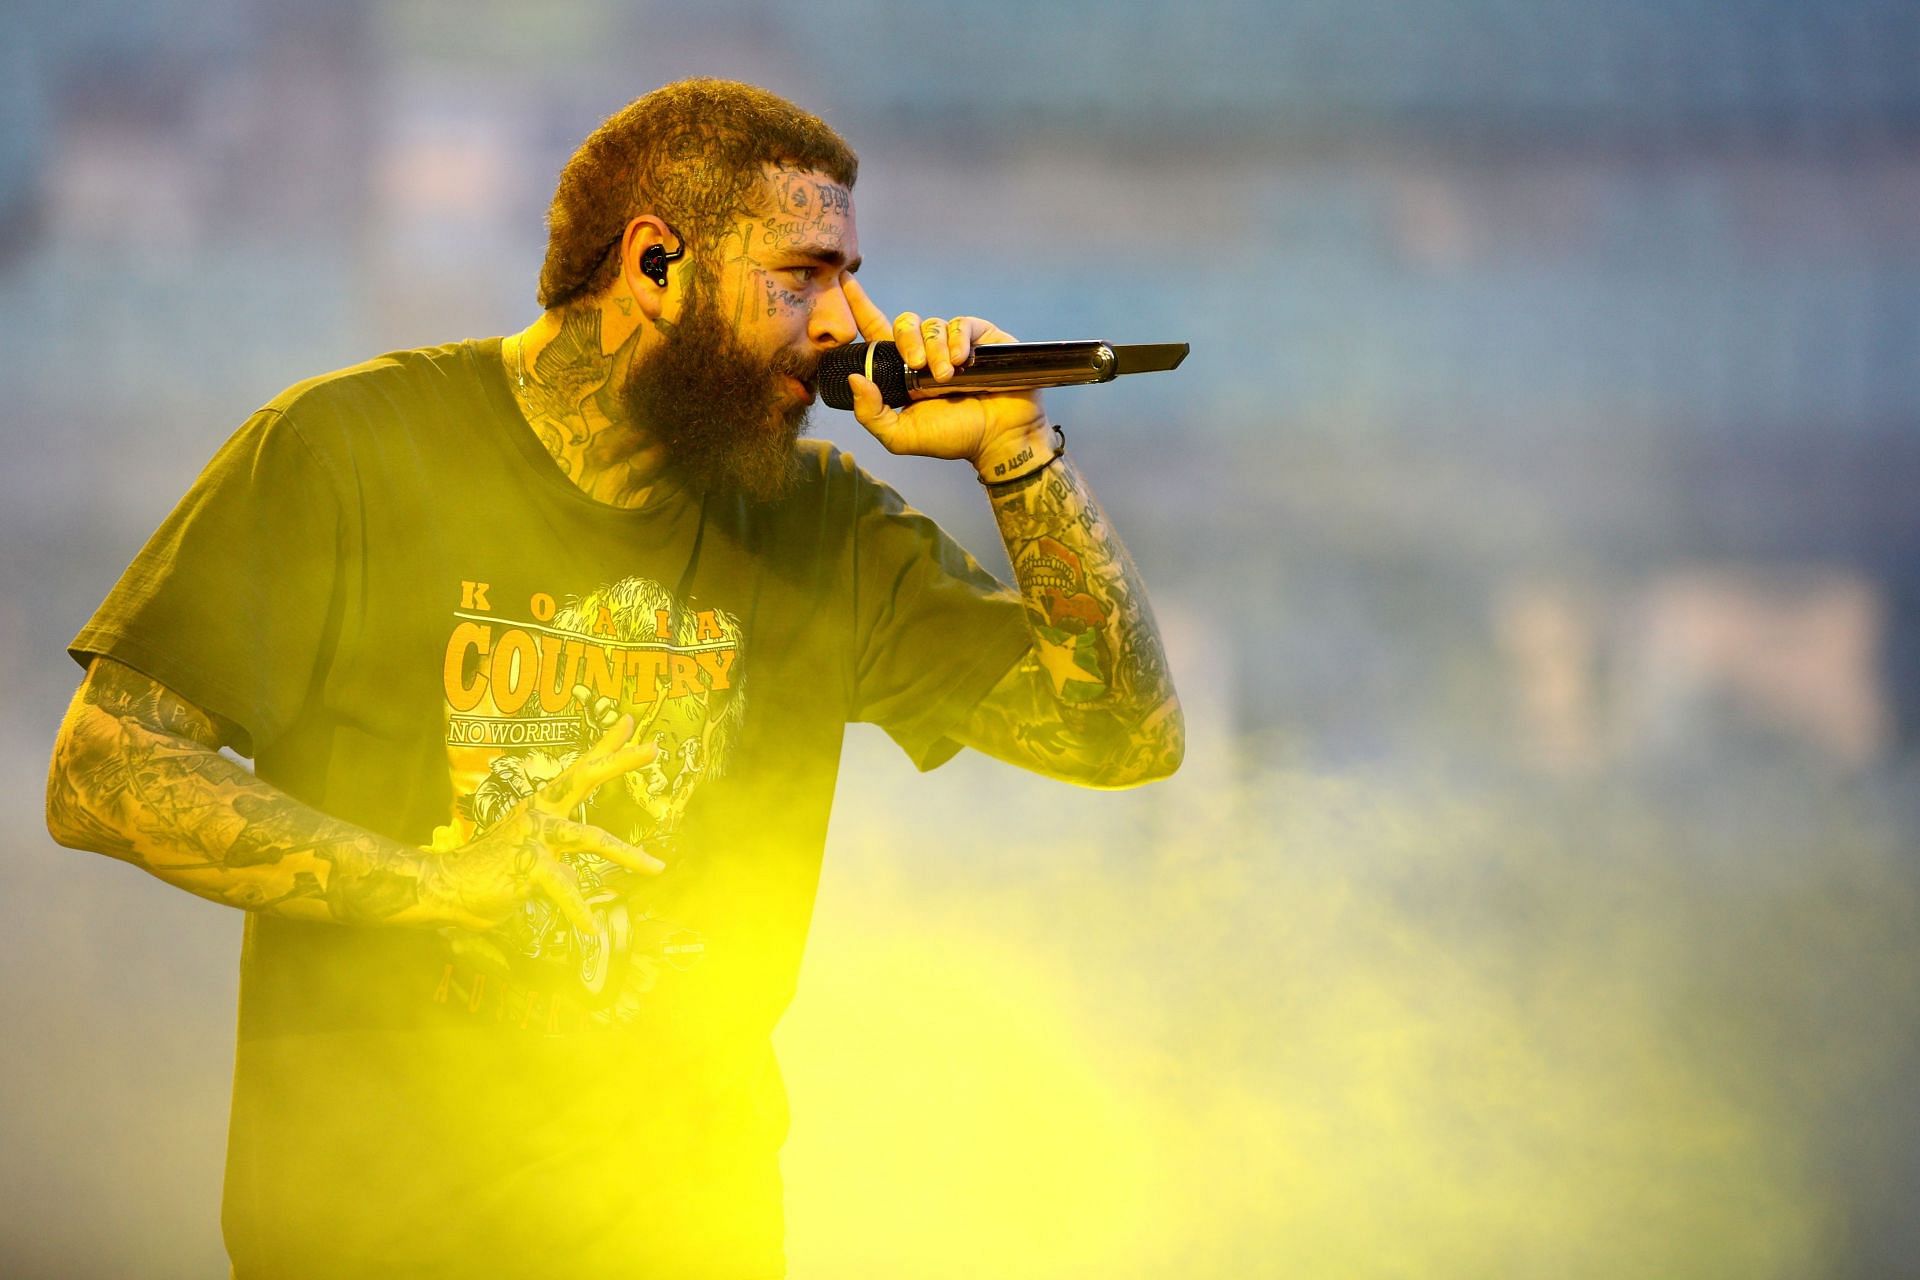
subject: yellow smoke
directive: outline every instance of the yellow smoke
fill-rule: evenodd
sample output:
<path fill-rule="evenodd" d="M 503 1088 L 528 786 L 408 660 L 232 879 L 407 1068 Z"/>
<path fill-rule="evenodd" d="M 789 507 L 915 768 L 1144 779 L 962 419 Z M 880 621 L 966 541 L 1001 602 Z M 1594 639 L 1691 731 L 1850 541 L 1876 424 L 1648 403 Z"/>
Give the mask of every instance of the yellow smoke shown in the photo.
<path fill-rule="evenodd" d="M 799 998 L 779 1038 L 796 1119 L 785 1162 L 793 1277 L 1772 1277 L 1823 1275 L 1838 1246 L 1839 1190 L 1820 1180 L 1816 1114 L 1842 1082 L 1886 1068 L 1916 1010 L 1914 896 L 1865 837 L 1731 863 L 1645 811 L 1592 794 L 1510 805 L 1338 780 L 1272 776 L 1206 797 L 1169 788 L 1145 836 L 1097 828 L 1079 841 L 1017 802 L 951 836 L 902 814 L 842 838 L 830 864 Z M 997 852 L 970 870 L 965 840 L 988 829 Z M 1824 1009 L 1823 1036 L 1800 1036 L 1795 1017 Z M 1880 944 L 1849 952 L 1863 928 Z"/>

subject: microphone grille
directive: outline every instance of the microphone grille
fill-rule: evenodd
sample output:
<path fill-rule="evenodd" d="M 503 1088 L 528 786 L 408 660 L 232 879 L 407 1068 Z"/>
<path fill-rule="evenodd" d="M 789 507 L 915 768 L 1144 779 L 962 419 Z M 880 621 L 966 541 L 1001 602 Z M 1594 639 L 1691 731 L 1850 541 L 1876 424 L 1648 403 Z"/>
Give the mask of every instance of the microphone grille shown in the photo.
<path fill-rule="evenodd" d="M 869 343 L 856 343 L 831 350 L 822 355 L 817 366 L 817 388 L 821 399 L 832 408 L 850 411 L 853 407 L 853 397 L 848 375 L 866 372 Z M 885 404 L 900 409 L 910 404 L 905 363 L 892 342 L 874 343 L 871 377 L 880 390 Z"/>

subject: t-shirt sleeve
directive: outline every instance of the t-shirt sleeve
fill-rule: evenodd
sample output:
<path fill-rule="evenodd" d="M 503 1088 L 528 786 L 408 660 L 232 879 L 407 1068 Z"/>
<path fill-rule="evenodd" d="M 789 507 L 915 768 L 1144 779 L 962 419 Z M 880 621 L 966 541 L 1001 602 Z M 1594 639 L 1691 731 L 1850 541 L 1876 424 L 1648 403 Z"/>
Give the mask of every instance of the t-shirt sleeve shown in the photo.
<path fill-rule="evenodd" d="M 234 747 L 248 756 L 292 725 L 309 695 L 324 644 L 336 581 L 340 506 L 338 491 L 317 456 L 281 411 L 269 408 L 257 412 L 227 441 L 148 542 L 68 648 L 83 667 L 94 654 L 110 657 L 158 681 L 190 702 L 236 725 L 243 737 Z"/>
<path fill-rule="evenodd" d="M 907 505 L 894 490 L 856 470 L 859 489 L 854 546 L 856 641 L 853 720 L 879 724 L 923 771 L 939 766 L 959 751 L 960 745 L 949 736 L 1031 644 L 1019 596 L 988 573 L 932 520 Z"/>

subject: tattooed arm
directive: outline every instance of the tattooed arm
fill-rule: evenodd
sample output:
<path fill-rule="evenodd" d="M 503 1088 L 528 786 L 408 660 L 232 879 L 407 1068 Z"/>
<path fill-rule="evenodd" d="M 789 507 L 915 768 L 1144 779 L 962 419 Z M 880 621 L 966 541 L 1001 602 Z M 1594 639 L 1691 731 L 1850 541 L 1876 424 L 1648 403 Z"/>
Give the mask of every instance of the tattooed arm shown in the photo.
<path fill-rule="evenodd" d="M 300 919 L 346 923 L 491 928 L 532 895 L 543 894 L 590 928 L 591 915 L 556 851 L 583 848 L 641 871 L 658 871 L 662 864 L 611 836 L 564 818 L 591 788 L 652 758 L 653 748 L 626 746 L 632 722 L 619 723 L 583 758 L 471 844 L 441 855 L 393 841 L 308 807 L 218 753 L 226 734 L 215 718 L 149 678 L 111 659 L 95 657 L 68 711 L 53 752 L 47 792 L 48 831 L 64 846 L 97 851 L 136 865 L 169 883 L 216 902 Z"/>
<path fill-rule="evenodd" d="M 1036 392 L 927 398 L 899 411 L 887 408 L 872 381 L 851 377 L 857 419 L 893 452 L 970 460 L 988 483 L 995 515 L 1026 605 L 1033 644 L 953 736 L 978 750 L 1037 772 L 1089 786 L 1126 787 L 1167 777 L 1179 767 L 1184 751 L 1184 722 L 1141 578 L 1088 487 L 1066 455 L 1036 468 L 1053 451 L 1052 432 Z M 841 285 L 866 340 L 893 340 L 906 363 L 942 382 L 967 361 L 975 345 L 1015 340 L 978 317 L 941 320 L 904 312 L 890 324 L 851 278 Z"/>
<path fill-rule="evenodd" d="M 1033 646 L 985 697 L 955 738 L 982 752 L 1051 776 L 1092 786 L 1124 787 L 1168 777 L 1179 767 L 1184 751 L 1184 722 L 1139 573 L 1071 459 L 1063 454 L 1048 467 L 990 492 L 995 515 L 1026 606 Z"/>

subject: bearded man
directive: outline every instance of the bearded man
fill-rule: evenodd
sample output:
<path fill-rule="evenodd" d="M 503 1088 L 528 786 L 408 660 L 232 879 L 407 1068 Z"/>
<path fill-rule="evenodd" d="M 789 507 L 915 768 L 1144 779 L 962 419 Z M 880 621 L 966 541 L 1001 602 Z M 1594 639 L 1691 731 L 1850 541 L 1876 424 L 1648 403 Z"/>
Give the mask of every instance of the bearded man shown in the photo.
<path fill-rule="evenodd" d="M 856 284 L 855 155 L 819 119 L 745 84 L 690 80 L 641 97 L 596 129 L 564 169 L 553 204 L 537 321 L 518 334 L 391 354 L 295 385 L 254 414 L 222 449 L 70 646 L 86 671 L 54 750 L 47 810 L 57 840 L 125 860 L 180 888 L 247 911 L 223 1227 L 236 1276 L 782 1276 L 778 1156 L 787 1114 L 768 1040 L 798 973 L 845 723 L 877 722 L 926 770 L 967 746 L 1077 784 L 1120 788 L 1168 775 L 1183 752 L 1180 714 L 1138 576 L 1032 392 L 933 398 L 896 412 L 856 377 L 856 417 L 887 449 L 971 462 L 1002 528 L 1020 588 L 1003 588 L 935 526 L 834 448 L 801 440 L 820 354 L 858 338 L 895 340 L 910 365 L 944 381 L 979 345 L 1011 338 L 980 318 L 887 320 Z"/>

